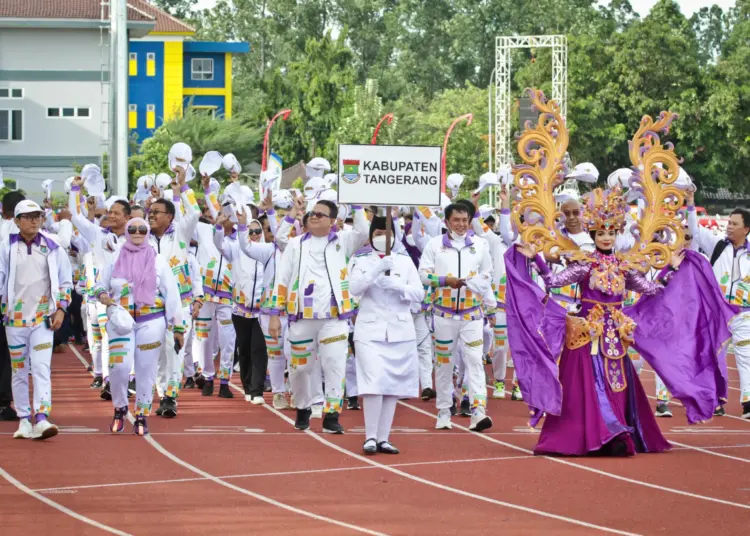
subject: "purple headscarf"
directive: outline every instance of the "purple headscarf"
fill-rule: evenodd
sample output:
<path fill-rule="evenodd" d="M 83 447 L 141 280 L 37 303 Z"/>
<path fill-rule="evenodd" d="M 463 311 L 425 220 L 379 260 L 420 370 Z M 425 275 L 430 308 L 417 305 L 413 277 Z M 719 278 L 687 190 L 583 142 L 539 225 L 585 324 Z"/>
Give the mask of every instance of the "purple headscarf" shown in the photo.
<path fill-rule="evenodd" d="M 112 278 L 119 278 L 127 280 L 132 287 L 133 297 L 136 307 L 154 305 L 156 294 L 156 252 L 150 244 L 148 238 L 150 234 L 150 228 L 147 222 L 141 218 L 133 218 L 126 224 L 126 229 L 131 226 L 145 226 L 149 231 L 140 245 L 135 245 L 130 234 L 126 233 L 126 241 L 121 248 L 112 273 Z"/>

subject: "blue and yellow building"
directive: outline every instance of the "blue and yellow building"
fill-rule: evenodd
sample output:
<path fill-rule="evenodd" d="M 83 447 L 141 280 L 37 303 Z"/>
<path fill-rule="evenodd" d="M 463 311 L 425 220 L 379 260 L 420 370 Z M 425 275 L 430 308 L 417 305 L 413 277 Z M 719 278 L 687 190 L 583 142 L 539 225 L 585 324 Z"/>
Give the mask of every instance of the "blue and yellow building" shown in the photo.
<path fill-rule="evenodd" d="M 130 132 L 136 134 L 139 142 L 149 137 L 165 121 L 182 116 L 189 107 L 194 111 L 203 111 L 215 118 L 230 118 L 232 114 L 232 63 L 234 54 L 249 53 L 249 44 L 245 42 L 210 42 L 186 40 L 195 34 L 194 28 L 149 5 L 152 10 L 149 14 L 156 18 L 156 27 L 143 38 L 129 40 L 129 90 L 128 123 Z"/>

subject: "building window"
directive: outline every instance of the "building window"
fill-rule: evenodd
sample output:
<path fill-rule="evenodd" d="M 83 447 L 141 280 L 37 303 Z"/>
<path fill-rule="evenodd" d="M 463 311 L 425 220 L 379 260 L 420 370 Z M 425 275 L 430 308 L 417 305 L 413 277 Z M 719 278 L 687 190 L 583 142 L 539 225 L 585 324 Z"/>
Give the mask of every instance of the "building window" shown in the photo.
<path fill-rule="evenodd" d="M 195 58 L 191 60 L 191 80 L 213 80 L 214 75 L 213 64 L 213 59 L 201 58 Z"/>
<path fill-rule="evenodd" d="M 146 75 L 150 77 L 155 76 L 156 72 L 155 52 L 149 52 L 147 54 L 146 69 L 147 67 Z"/>
<path fill-rule="evenodd" d="M 75 117 L 75 108 L 62 108 L 62 117 Z"/>
<path fill-rule="evenodd" d="M 86 107 L 73 108 L 69 107 L 62 108 L 59 107 L 47 108 L 47 118 L 58 118 L 63 117 L 70 118 L 75 117 L 86 118 L 90 117 L 90 108 Z"/>
<path fill-rule="evenodd" d="M 155 54 L 154 52 L 151 52 L 147 53 L 147 61 L 155 61 Z"/>
<path fill-rule="evenodd" d="M 0 110 L 0 141 L 23 141 L 23 110 Z"/>
<path fill-rule="evenodd" d="M 47 117 L 50 118 L 56 118 L 61 116 L 60 108 L 48 108 L 47 111 Z"/>
<path fill-rule="evenodd" d="M 134 129 L 138 128 L 137 113 L 137 104 L 128 104 L 128 129 Z"/>
<path fill-rule="evenodd" d="M 210 117 L 215 119 L 217 106 L 191 106 L 191 112 L 195 115 L 202 115 Z"/>
<path fill-rule="evenodd" d="M 129 76 L 137 76 L 137 53 L 133 52 L 129 52 L 129 60 L 128 64 Z"/>
<path fill-rule="evenodd" d="M 79 117 L 90 117 L 90 108 L 77 108 L 76 112 L 76 116 Z"/>
<path fill-rule="evenodd" d="M 0 88 L 0 98 L 4 98 L 23 99 L 23 88 Z"/>
<path fill-rule="evenodd" d="M 155 129 L 156 127 L 155 104 L 147 104 L 146 123 L 146 129 Z"/>

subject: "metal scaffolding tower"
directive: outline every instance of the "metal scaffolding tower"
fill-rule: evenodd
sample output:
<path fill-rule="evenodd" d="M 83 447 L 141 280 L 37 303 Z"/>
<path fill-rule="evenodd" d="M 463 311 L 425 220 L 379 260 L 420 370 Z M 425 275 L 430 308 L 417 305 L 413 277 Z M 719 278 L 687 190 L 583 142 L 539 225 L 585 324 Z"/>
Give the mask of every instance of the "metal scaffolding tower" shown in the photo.
<path fill-rule="evenodd" d="M 494 168 L 491 160 L 489 167 L 491 171 L 499 169 L 503 164 L 513 164 L 511 137 L 512 133 L 511 118 L 512 103 L 511 98 L 511 53 L 513 49 L 526 48 L 552 48 L 552 99 L 559 104 L 563 117 L 566 117 L 567 107 L 567 38 L 563 35 L 549 35 L 545 36 L 505 36 L 496 38 L 496 51 L 494 119 L 495 138 L 494 143 Z M 492 141 L 490 137 L 490 155 L 492 152 Z"/>

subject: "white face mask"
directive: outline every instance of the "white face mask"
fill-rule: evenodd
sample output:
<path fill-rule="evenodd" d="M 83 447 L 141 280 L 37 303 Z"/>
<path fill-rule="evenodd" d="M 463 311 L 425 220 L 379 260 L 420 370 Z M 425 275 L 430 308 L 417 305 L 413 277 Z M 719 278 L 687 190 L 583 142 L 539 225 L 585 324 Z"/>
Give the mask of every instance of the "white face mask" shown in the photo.
<path fill-rule="evenodd" d="M 459 234 L 451 230 L 450 235 L 453 240 L 464 240 L 467 236 L 466 232 L 462 234 Z"/>
<path fill-rule="evenodd" d="M 386 235 L 381 235 L 373 237 L 372 242 L 372 247 L 377 251 L 383 253 L 386 251 Z M 391 237 L 391 246 L 393 243 L 393 237 Z"/>

